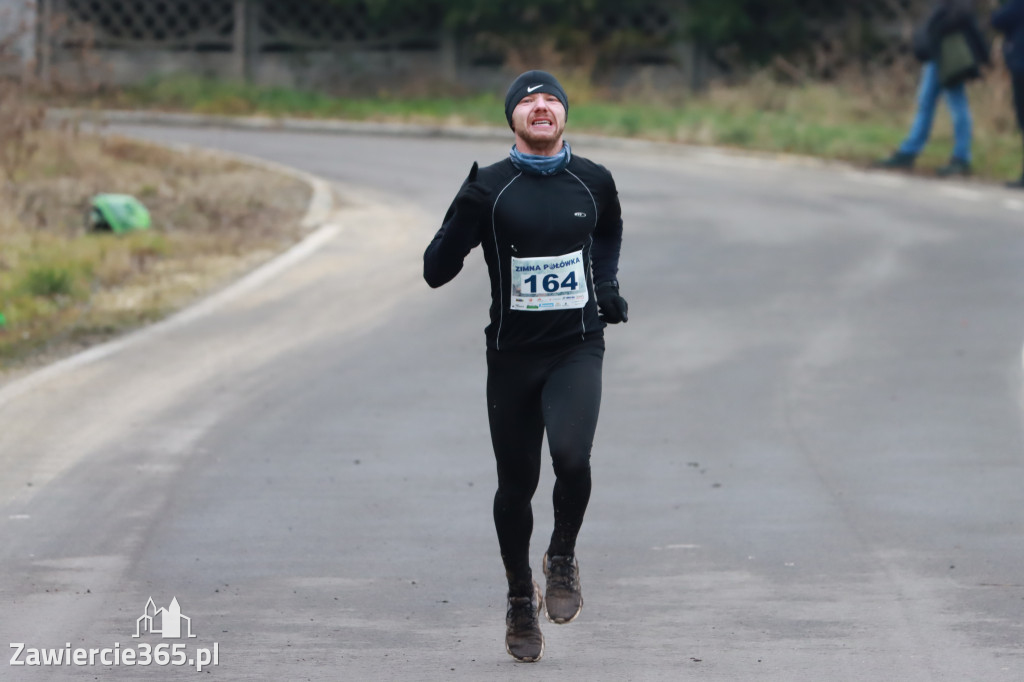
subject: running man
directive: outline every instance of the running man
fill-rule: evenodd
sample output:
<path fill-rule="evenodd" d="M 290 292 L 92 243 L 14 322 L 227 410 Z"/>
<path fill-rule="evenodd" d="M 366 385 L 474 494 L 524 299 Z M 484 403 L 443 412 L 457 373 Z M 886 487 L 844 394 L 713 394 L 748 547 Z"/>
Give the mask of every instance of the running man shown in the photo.
<path fill-rule="evenodd" d="M 424 278 L 431 287 L 440 287 L 458 275 L 469 252 L 480 244 L 489 271 L 492 302 L 486 334 L 488 416 L 499 481 L 492 511 L 508 583 L 505 648 L 517 661 L 539 661 L 545 644 L 538 620 L 542 604 L 550 621 L 567 624 L 577 616 L 583 605 L 575 547 L 591 492 L 590 456 L 599 412 L 605 323 L 627 322 L 627 305 L 616 281 L 622 233 L 621 210 L 613 177 L 604 167 L 573 154 L 563 135 L 569 107 L 566 93 L 554 76 L 543 71 L 527 71 L 513 81 L 505 98 L 505 114 L 516 139 L 508 158 L 481 169 L 474 163 L 424 256 Z M 554 529 L 542 564 L 547 583 L 543 599 L 531 573 L 529 552 L 533 523 L 531 501 L 539 482 L 545 430 L 556 477 L 553 493 Z"/>

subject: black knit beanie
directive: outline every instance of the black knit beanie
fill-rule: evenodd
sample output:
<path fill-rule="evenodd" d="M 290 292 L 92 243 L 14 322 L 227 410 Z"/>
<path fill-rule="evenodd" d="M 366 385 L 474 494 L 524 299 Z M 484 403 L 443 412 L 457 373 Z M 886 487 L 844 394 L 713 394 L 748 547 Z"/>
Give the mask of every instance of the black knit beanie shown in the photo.
<path fill-rule="evenodd" d="M 562 86 L 554 76 L 544 71 L 538 70 L 531 70 L 520 75 L 511 84 L 507 92 L 505 100 L 505 112 L 509 126 L 513 128 L 512 119 L 512 112 L 521 100 L 529 94 L 539 92 L 553 95 L 559 99 L 568 114 L 569 107 L 568 98 Z"/>

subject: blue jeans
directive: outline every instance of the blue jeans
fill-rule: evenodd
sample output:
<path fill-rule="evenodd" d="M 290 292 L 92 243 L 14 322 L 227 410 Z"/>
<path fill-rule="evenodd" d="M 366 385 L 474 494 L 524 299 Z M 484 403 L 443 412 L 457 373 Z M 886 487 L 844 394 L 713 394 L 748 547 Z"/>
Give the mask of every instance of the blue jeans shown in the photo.
<path fill-rule="evenodd" d="M 932 60 L 923 65 L 921 82 L 918 94 L 917 112 L 909 134 L 899 148 L 899 152 L 916 156 L 921 152 L 929 138 L 939 97 L 944 91 L 953 122 L 955 142 L 952 157 L 970 163 L 971 157 L 972 122 L 965 87 L 962 83 L 952 87 L 943 88 L 940 83 L 937 63 Z"/>

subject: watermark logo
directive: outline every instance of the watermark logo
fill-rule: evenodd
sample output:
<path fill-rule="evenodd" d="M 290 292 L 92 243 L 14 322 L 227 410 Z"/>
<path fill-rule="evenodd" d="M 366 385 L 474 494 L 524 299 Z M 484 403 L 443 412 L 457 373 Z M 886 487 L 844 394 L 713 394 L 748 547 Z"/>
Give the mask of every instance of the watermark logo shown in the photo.
<path fill-rule="evenodd" d="M 193 667 L 199 672 L 210 666 L 219 666 L 219 643 L 215 642 L 209 647 L 197 647 L 190 650 L 185 642 L 161 642 L 155 646 L 147 642 L 140 642 L 133 646 L 122 647 L 120 642 L 115 642 L 113 647 L 93 648 L 73 647 L 69 641 L 63 648 L 45 648 L 29 647 L 24 642 L 9 644 L 14 652 L 9 661 L 10 666 L 98 666 L 111 667 L 188 666 Z M 178 600 L 175 596 L 166 608 L 157 608 L 151 596 L 143 609 L 143 615 L 136 620 L 134 639 L 140 639 L 147 635 L 159 635 L 163 639 L 192 639 L 198 636 L 192 632 L 192 619 L 182 613 Z"/>
<path fill-rule="evenodd" d="M 168 608 L 156 608 L 154 601 L 151 596 L 145 607 L 143 615 L 137 620 L 135 633 L 132 638 L 138 638 L 147 633 L 159 634 L 164 638 L 182 638 L 183 624 L 187 639 L 196 637 L 191 631 L 191 618 L 182 614 L 177 598 L 173 598 Z"/>

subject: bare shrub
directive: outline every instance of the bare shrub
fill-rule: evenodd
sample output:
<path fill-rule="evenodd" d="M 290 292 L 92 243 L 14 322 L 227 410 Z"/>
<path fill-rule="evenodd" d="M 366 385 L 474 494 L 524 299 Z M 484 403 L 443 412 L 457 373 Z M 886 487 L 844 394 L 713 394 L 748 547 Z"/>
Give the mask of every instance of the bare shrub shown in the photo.
<path fill-rule="evenodd" d="M 25 88 L 20 82 L 13 80 L 0 81 L 0 168 L 8 185 L 14 185 L 19 171 L 28 163 L 37 151 L 39 146 L 36 135 L 44 124 L 45 112 L 42 106 L 30 102 L 25 95 Z"/>
<path fill-rule="evenodd" d="M 16 179 L 39 149 L 37 134 L 43 125 L 45 112 L 42 106 L 31 101 L 28 92 L 30 84 L 26 81 L 29 71 L 23 66 L 24 58 L 19 48 L 31 29 L 24 19 L 24 14 L 14 15 L 9 7 L 5 10 L 0 10 L 0 85 L 0 172 L 4 183 L 2 195 L 10 202 L 17 195 Z"/>

